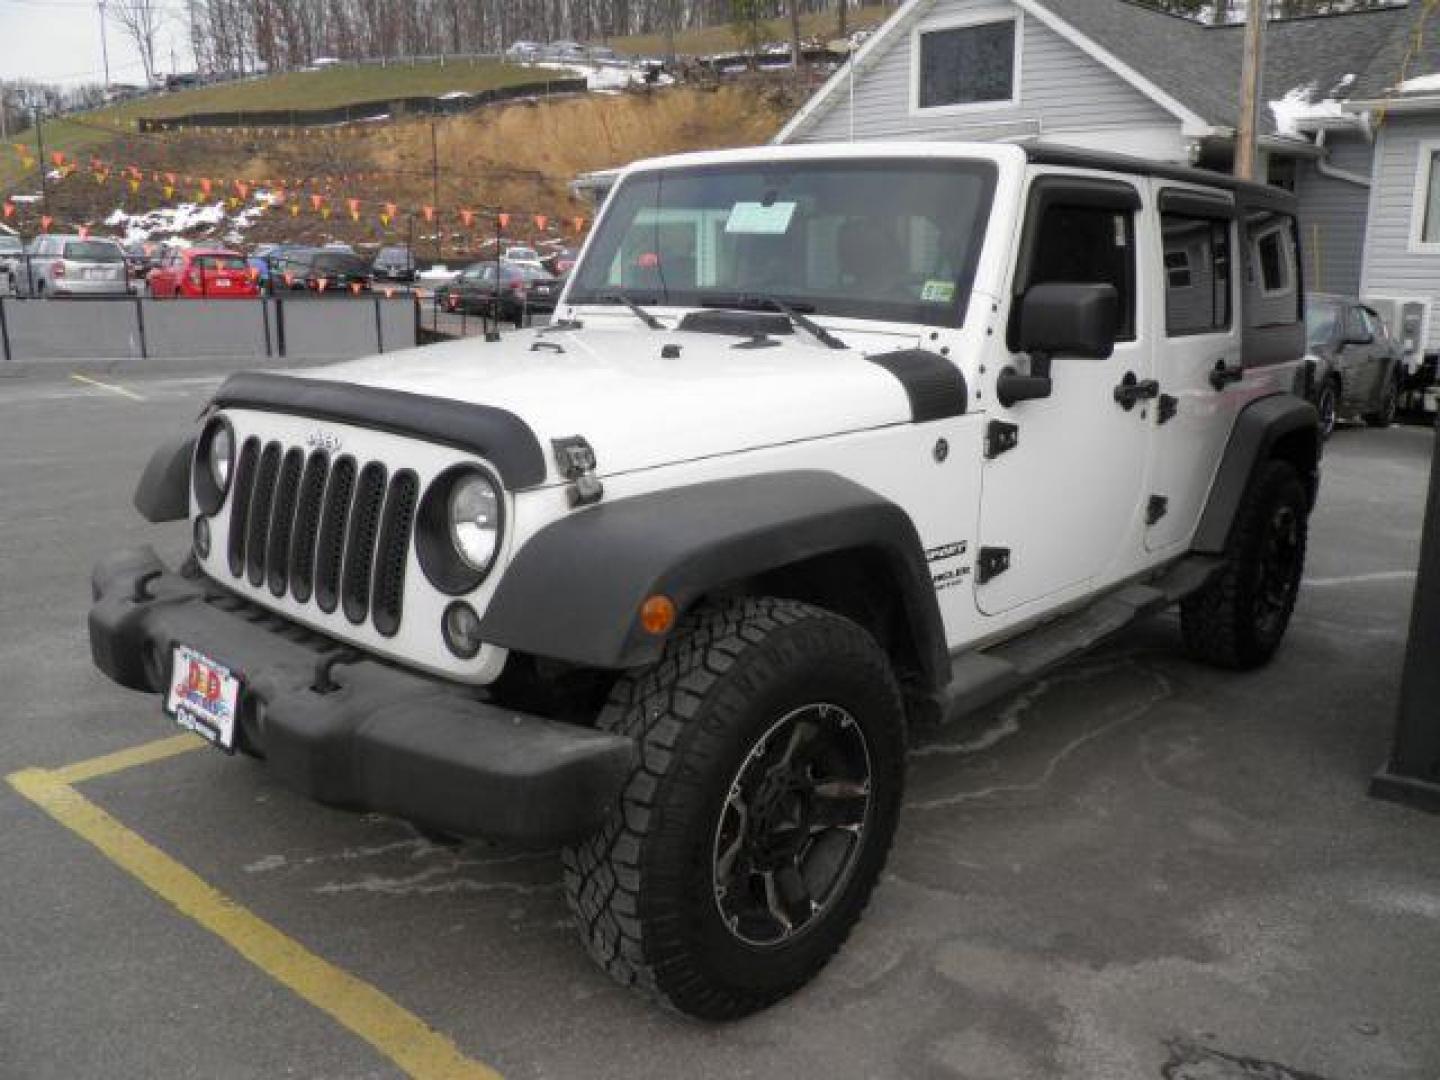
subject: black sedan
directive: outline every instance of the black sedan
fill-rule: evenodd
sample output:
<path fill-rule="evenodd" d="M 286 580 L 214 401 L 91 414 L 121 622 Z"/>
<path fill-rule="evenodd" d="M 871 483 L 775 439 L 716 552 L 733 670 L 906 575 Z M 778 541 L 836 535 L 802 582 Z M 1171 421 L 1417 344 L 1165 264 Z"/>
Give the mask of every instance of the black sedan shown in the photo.
<path fill-rule="evenodd" d="M 352 253 L 327 248 L 303 249 L 285 249 L 269 257 L 270 265 L 269 281 L 272 291 L 297 290 L 349 293 L 368 292 L 371 287 L 370 265 L 362 258 Z"/>
<path fill-rule="evenodd" d="M 1354 297 L 1312 292 L 1306 299 L 1307 348 L 1309 353 L 1311 398 L 1319 413 L 1322 435 L 1328 438 L 1339 418 L 1359 417 L 1374 427 L 1386 427 L 1395 420 L 1402 369 L 1402 353 L 1377 313 Z"/>
<path fill-rule="evenodd" d="M 554 310 L 562 285 L 554 276 L 538 268 L 522 264 L 486 262 L 471 264 L 454 279 L 437 290 L 436 302 L 444 311 L 487 316 L 522 328 L 535 313 L 548 313 Z"/>

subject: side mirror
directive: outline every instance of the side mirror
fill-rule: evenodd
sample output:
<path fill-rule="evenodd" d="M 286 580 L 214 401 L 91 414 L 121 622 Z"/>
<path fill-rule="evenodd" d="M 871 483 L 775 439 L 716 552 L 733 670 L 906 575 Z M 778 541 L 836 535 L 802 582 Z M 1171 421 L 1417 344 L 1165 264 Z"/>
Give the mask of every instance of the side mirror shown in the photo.
<path fill-rule="evenodd" d="M 1018 346 L 1021 351 L 1046 356 L 1073 356 L 1098 359 L 1108 358 L 1112 354 L 1119 327 L 1119 296 L 1114 286 L 1107 284 L 1054 283 L 1031 286 L 1020 300 Z"/>

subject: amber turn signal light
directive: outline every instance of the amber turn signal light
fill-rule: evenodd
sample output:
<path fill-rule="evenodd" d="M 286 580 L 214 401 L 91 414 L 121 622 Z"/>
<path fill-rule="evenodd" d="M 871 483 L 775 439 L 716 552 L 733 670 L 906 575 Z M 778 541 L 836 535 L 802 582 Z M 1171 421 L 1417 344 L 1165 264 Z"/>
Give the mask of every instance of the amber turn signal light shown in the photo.
<path fill-rule="evenodd" d="M 640 617 L 641 625 L 648 634 L 660 635 L 669 631 L 675 623 L 677 612 L 674 602 L 668 597 L 663 595 L 655 595 L 646 599 L 640 608 Z"/>

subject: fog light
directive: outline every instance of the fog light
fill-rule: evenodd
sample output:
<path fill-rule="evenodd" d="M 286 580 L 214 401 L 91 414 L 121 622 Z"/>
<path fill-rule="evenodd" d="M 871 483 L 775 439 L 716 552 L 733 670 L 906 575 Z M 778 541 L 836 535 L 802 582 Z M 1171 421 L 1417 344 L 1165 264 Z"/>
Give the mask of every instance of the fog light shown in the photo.
<path fill-rule="evenodd" d="M 473 659 L 478 653 L 482 644 L 480 636 L 480 619 L 472 607 L 466 603 L 458 601 L 447 606 L 442 619 L 442 633 L 446 643 L 451 652 L 461 659 Z"/>
<path fill-rule="evenodd" d="M 211 535 L 208 517 L 199 516 L 194 520 L 193 531 L 194 546 L 196 551 L 201 558 L 208 558 L 211 550 Z"/>

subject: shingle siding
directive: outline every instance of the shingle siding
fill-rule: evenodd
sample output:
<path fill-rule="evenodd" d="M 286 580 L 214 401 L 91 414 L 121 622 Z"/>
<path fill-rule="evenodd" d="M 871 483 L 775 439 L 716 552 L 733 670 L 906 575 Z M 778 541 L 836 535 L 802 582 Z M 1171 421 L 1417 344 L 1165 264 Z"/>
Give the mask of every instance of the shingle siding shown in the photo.
<path fill-rule="evenodd" d="M 1297 166 L 1296 191 L 1300 206 L 1300 219 L 1305 278 L 1308 289 L 1358 295 L 1365 238 L 1365 222 L 1370 193 L 1368 188 L 1351 182 L 1322 175 L 1313 162 L 1302 160 Z M 1333 137 L 1328 145 L 1330 165 L 1366 177 L 1370 176 L 1372 148 L 1367 140 L 1359 136 Z"/>
<path fill-rule="evenodd" d="M 854 81 L 854 139 L 990 139 L 1039 135 L 1049 137 L 1066 130 L 1115 129 L 1116 149 L 1123 150 L 1125 135 L 1132 130 L 1173 127 L 1178 135 L 1179 122 L 1164 109 L 1034 18 L 1023 17 L 1019 105 L 944 115 L 911 115 L 913 28 L 897 33 L 881 55 L 873 56 Z M 795 142 L 844 141 L 852 136 L 848 91 L 843 85 L 820 114 L 793 136 Z M 1001 10 L 988 3 L 982 8 L 961 0 L 937 4 L 917 26 L 923 27 L 978 10 Z"/>
<path fill-rule="evenodd" d="M 1440 117 L 1414 118 L 1393 112 L 1382 125 L 1376 144 L 1377 166 L 1371 201 L 1363 286 L 1366 295 L 1417 295 L 1431 299 L 1427 351 L 1440 351 L 1440 252 L 1410 252 L 1410 237 L 1420 143 L 1440 139 Z"/>

